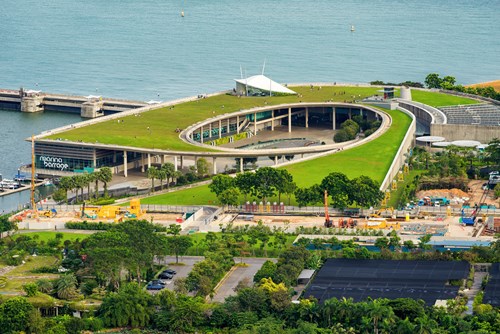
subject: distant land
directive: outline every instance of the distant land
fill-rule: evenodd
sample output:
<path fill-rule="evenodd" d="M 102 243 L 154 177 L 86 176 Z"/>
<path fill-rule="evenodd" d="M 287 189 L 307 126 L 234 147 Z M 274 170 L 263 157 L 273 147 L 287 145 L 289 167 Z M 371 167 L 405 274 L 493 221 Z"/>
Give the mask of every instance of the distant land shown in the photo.
<path fill-rule="evenodd" d="M 480 83 L 475 84 L 467 85 L 467 87 L 484 87 L 491 86 L 496 90 L 494 91 L 500 92 L 500 80 L 496 80 L 492 81 Z"/>

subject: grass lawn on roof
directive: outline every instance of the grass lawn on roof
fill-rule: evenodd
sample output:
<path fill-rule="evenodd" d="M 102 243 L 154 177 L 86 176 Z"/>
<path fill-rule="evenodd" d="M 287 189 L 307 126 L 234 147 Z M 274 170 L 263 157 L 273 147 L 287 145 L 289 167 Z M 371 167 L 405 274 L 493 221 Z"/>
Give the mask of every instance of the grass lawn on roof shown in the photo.
<path fill-rule="evenodd" d="M 381 184 L 383 180 L 411 122 L 411 117 L 397 110 L 384 110 L 391 115 L 393 123 L 386 133 L 376 139 L 361 146 L 330 155 L 284 167 L 293 175 L 295 181 L 299 187 L 307 187 L 320 182 L 326 176 L 333 171 L 345 173 L 351 179 L 365 174 Z M 141 204 L 199 205 L 218 203 L 215 195 L 209 191 L 208 185 L 183 190 L 142 199 Z M 281 200 L 286 203 L 284 195 Z M 239 201 L 243 203 L 243 196 Z M 271 198 L 271 202 L 276 200 Z"/>
<path fill-rule="evenodd" d="M 176 132 L 176 128 L 184 129 L 195 123 L 218 115 L 235 112 L 244 109 L 274 105 L 287 103 L 306 102 L 322 102 L 330 100 L 341 102 L 361 99 L 376 94 L 379 89 L 378 87 L 352 87 L 330 86 L 321 88 L 316 87 L 312 90 L 308 87 L 290 87 L 300 95 L 269 97 L 244 97 L 240 98 L 225 94 L 176 105 L 172 108 L 168 107 L 157 109 L 142 113 L 136 116 L 121 117 L 119 122 L 115 119 L 94 124 L 45 137 L 47 139 L 58 139 L 91 143 L 97 142 L 107 144 L 181 151 L 214 151 L 214 149 L 199 147 L 189 144 L 181 140 Z"/>
<path fill-rule="evenodd" d="M 413 100 L 422 103 L 435 107 L 449 106 L 456 105 L 477 104 L 482 102 L 472 99 L 454 95 L 450 95 L 436 92 L 425 91 L 419 90 L 412 90 L 411 92 Z"/>

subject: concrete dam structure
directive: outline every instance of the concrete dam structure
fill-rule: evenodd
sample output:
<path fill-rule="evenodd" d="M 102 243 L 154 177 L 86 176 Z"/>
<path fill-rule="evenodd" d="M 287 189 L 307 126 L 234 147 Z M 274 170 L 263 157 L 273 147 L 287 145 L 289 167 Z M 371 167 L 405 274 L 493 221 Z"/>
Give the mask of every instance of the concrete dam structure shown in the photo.
<path fill-rule="evenodd" d="M 28 90 L 21 89 L 17 90 L 4 90 L 0 89 L 0 109 L 14 110 L 31 113 L 45 111 L 55 111 L 81 114 L 79 115 L 84 118 L 93 118 L 138 108 L 148 105 L 146 102 L 104 98 L 100 96 L 88 95 L 90 96 L 75 96 L 45 93 L 40 91 Z"/>

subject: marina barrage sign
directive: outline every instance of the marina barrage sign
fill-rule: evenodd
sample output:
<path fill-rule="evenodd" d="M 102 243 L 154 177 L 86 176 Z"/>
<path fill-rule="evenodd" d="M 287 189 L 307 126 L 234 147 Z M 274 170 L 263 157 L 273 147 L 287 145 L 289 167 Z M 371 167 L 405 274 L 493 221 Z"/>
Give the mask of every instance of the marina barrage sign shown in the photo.
<path fill-rule="evenodd" d="M 41 156 L 40 155 L 39 160 L 43 162 L 43 166 L 44 168 L 53 169 L 57 169 L 63 171 L 69 168 L 68 164 L 64 162 L 62 158 L 47 156 Z"/>

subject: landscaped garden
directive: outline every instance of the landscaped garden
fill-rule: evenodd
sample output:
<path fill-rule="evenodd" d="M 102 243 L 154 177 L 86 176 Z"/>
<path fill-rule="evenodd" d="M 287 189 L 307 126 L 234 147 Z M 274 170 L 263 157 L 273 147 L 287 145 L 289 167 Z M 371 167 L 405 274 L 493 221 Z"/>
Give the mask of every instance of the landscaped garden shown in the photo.
<path fill-rule="evenodd" d="M 358 87 L 326 86 L 321 89 L 306 87 L 292 87 L 300 95 L 263 97 L 245 97 L 239 98 L 235 96 L 224 94 L 179 104 L 172 107 L 166 107 L 131 116 L 122 117 L 119 122 L 115 120 L 106 121 L 45 137 L 49 139 L 57 139 L 119 145 L 170 150 L 189 151 L 210 151 L 211 149 L 191 145 L 181 140 L 176 129 L 183 129 L 195 123 L 208 118 L 245 109 L 288 103 L 333 101 L 339 102 L 359 100 L 377 93 L 378 87 Z"/>

